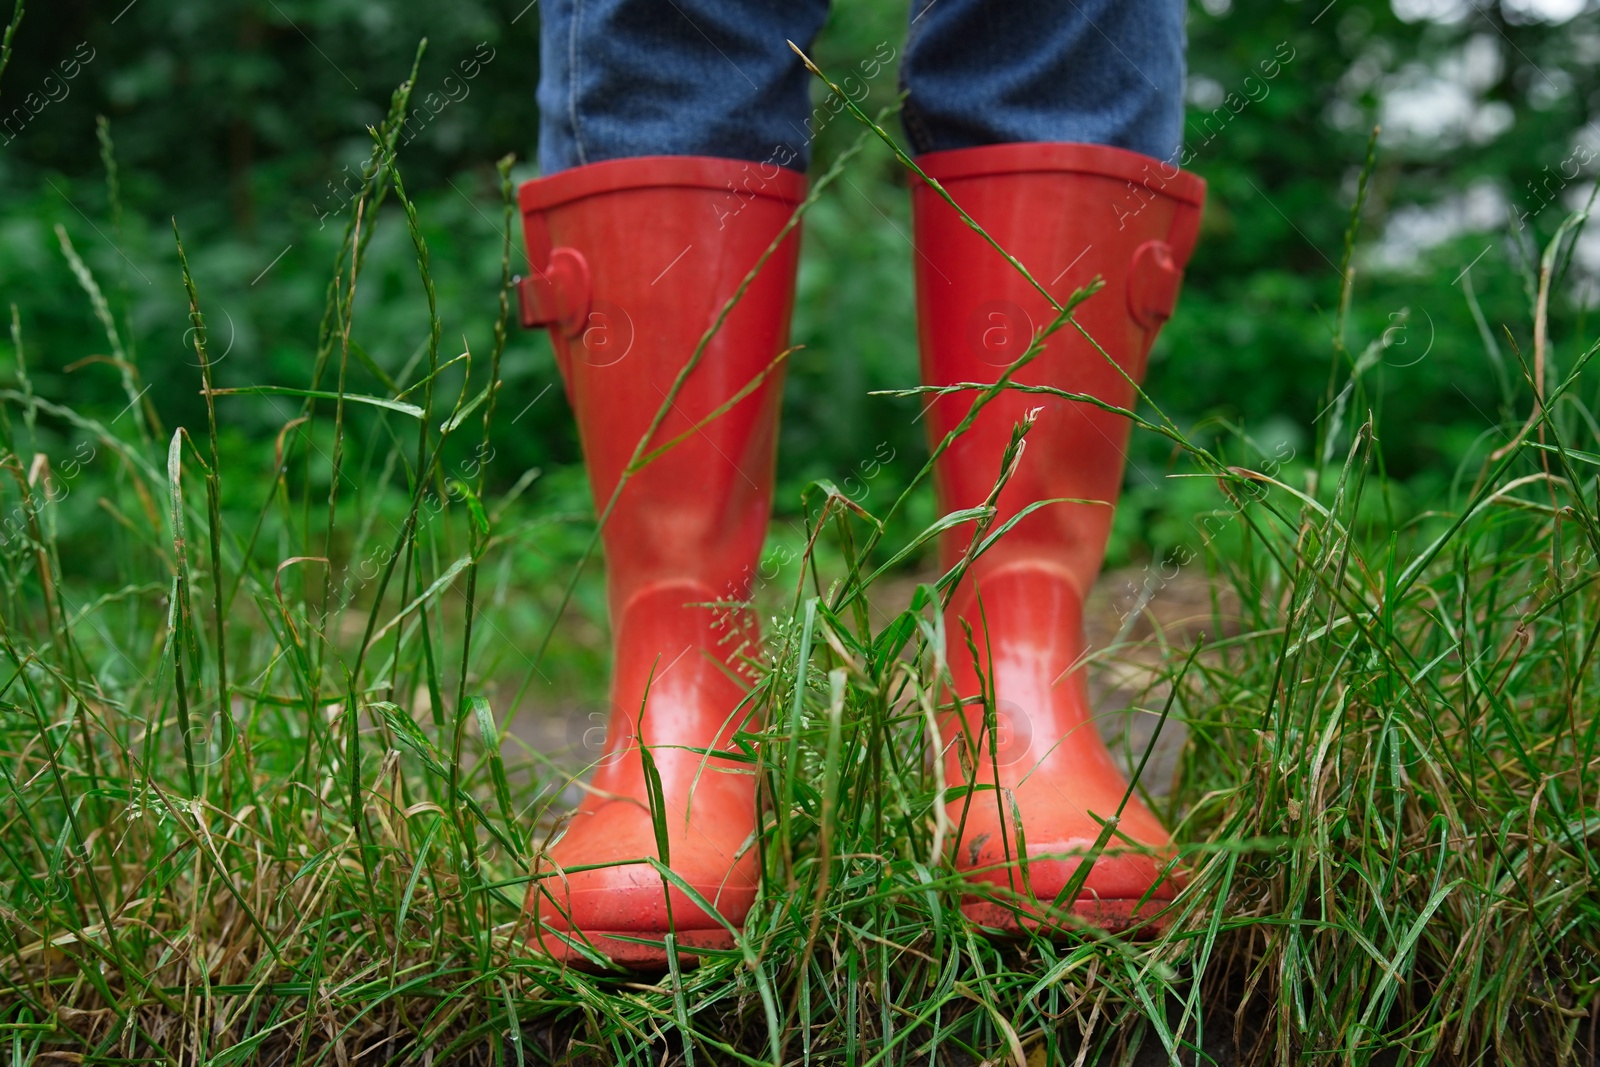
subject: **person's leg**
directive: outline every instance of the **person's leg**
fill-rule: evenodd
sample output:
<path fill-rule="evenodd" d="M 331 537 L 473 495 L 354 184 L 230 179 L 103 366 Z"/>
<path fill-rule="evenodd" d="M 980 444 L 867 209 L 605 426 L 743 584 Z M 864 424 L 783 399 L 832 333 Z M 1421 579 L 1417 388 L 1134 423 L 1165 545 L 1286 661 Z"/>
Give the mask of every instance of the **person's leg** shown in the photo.
<path fill-rule="evenodd" d="M 905 65 L 913 106 L 907 124 L 924 148 L 918 164 L 1033 277 L 1027 279 L 924 183 L 913 186 L 919 330 L 925 381 L 933 385 L 995 382 L 1055 320 L 1073 292 L 1100 278 L 1103 284 L 1012 378 L 1130 409 L 1149 346 L 1172 311 L 1183 267 L 1197 237 L 1203 182 L 1135 149 L 1174 155 L 1181 111 L 1181 8 L 1175 2 L 1002 4 L 975 0 L 936 0 L 921 6 Z M 1029 428 L 989 527 L 995 528 L 1043 501 L 1055 501 L 1030 512 L 970 566 L 947 605 L 948 661 L 960 708 L 946 718 L 947 776 L 986 788 L 951 806 L 952 819 L 964 829 L 954 855 L 974 887 L 964 910 L 983 925 L 1008 930 L 1062 918 L 1052 904 L 1110 929 L 1136 928 L 1174 896 L 1166 831 L 1128 787 L 1095 728 L 1084 675 L 1082 605 L 1101 567 L 1124 467 L 1129 421 L 1098 406 L 1050 393 L 1012 391 L 995 398 L 937 461 L 936 484 L 944 512 L 984 505 L 1001 476 L 1018 426 Z M 976 394 L 962 391 L 936 400 L 927 420 L 935 444 L 961 424 Z M 1120 822 L 1073 900 L 1057 900 L 1111 818 Z M 945 535 L 941 560 L 947 569 L 963 564 L 973 538 L 967 526 Z M 968 627 L 979 656 L 966 652 Z"/>
<path fill-rule="evenodd" d="M 659 858 L 735 927 L 745 921 L 758 885 L 754 774 L 741 758 L 725 758 L 751 713 L 742 704 L 756 624 L 748 613 L 714 605 L 746 599 L 769 521 L 782 372 L 774 361 L 787 344 L 799 234 L 782 239 L 715 333 L 705 336 L 749 273 L 780 237 L 804 191 L 804 145 L 795 143 L 808 111 L 802 68 L 784 39 L 809 42 L 826 9 L 823 0 L 778 4 L 704 0 L 543 0 L 546 63 L 540 86 L 542 177 L 521 187 L 520 200 L 531 274 L 519 284 L 524 324 L 548 327 L 578 427 L 603 538 L 613 654 L 610 723 L 590 790 L 563 833 L 542 855 L 528 897 L 536 948 L 578 963 L 591 954 L 640 969 L 665 966 L 669 931 L 684 950 L 732 943 L 724 926 L 643 862 Z M 659 776 L 668 845 L 659 849 L 642 744 Z"/>
<path fill-rule="evenodd" d="M 1163 160 L 1174 158 L 1182 134 L 1185 36 L 1183 0 L 922 0 L 914 0 L 901 78 L 908 95 L 903 120 L 915 151 L 925 153 L 1017 142 L 1086 143 L 1118 147 Z"/>
<path fill-rule="evenodd" d="M 543 174 L 608 160 L 659 155 L 687 155 L 776 163 L 804 173 L 810 148 L 803 135 L 809 110 L 809 75 L 786 41 L 808 46 L 827 18 L 828 0 L 540 0 L 541 38 L 539 165 Z"/>

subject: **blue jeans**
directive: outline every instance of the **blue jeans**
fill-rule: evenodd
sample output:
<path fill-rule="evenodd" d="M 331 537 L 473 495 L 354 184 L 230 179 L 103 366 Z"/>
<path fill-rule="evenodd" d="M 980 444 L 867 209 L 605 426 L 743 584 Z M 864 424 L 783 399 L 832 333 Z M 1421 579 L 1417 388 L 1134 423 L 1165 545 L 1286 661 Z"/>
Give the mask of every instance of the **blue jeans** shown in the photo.
<path fill-rule="evenodd" d="M 650 155 L 700 155 L 774 163 L 803 171 L 808 164 L 810 140 L 843 106 L 836 98 L 812 106 L 809 75 L 785 41 L 808 48 L 828 16 L 828 0 L 542 0 L 539 162 L 543 174 L 610 159 Z M 1165 159 L 1177 154 L 1182 131 L 1185 39 L 1183 0 L 914 0 L 900 76 L 908 95 L 902 118 L 912 146 L 917 153 L 1012 142 L 1078 142 L 1110 145 Z M 826 72 L 850 97 L 887 101 L 894 95 L 876 82 L 897 53 L 887 40 L 855 69 Z"/>

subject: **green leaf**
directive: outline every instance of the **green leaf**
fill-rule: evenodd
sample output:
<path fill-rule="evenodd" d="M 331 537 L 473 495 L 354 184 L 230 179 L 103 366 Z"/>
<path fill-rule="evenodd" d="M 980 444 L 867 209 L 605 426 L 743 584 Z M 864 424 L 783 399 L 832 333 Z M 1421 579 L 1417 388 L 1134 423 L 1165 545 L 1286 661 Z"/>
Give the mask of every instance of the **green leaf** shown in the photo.
<path fill-rule="evenodd" d="M 307 390 L 273 386 L 249 386 L 215 389 L 209 391 L 210 396 L 237 395 L 278 395 L 336 401 L 341 397 L 339 393 L 316 390 Z M 423 417 L 422 407 L 401 401 L 358 394 L 344 393 L 343 398 L 346 402 L 363 404 L 397 412 L 418 419 Z"/>
<path fill-rule="evenodd" d="M 666 820 L 667 816 L 662 779 L 649 747 L 641 743 L 639 749 L 641 756 L 646 784 L 648 805 L 659 857 L 662 863 L 670 863 L 670 845 Z"/>
<path fill-rule="evenodd" d="M 479 498 L 472 488 L 463 481 L 453 478 L 450 485 L 462 498 L 465 502 L 476 526 L 482 534 L 487 534 L 489 530 L 489 520 Z"/>
<path fill-rule="evenodd" d="M 469 706 L 477 721 L 481 738 L 485 746 L 490 768 L 490 774 L 497 802 L 509 836 L 519 845 L 519 855 L 521 842 L 514 816 L 514 806 L 501 752 L 500 739 L 489 702 L 483 696 L 469 697 Z"/>
<path fill-rule="evenodd" d="M 470 414 L 484 403 L 493 392 L 497 390 L 500 383 L 496 382 L 491 386 L 487 386 L 470 401 L 450 416 L 446 421 L 441 424 L 440 430 L 442 435 L 448 435 L 460 426 Z M 418 408 L 418 417 L 422 412 Z"/>

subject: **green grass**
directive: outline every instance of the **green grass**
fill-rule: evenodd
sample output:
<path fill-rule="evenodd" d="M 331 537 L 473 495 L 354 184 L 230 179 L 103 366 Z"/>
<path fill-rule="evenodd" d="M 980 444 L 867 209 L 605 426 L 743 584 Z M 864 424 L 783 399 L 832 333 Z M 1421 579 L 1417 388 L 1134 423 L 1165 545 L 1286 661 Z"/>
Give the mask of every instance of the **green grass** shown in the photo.
<path fill-rule="evenodd" d="M 877 571 L 926 535 L 895 536 L 813 488 L 807 523 L 817 542 L 759 594 L 774 620 L 754 699 L 767 725 L 744 738 L 762 788 L 764 889 L 736 950 L 659 978 L 565 970 L 524 950 L 520 900 L 536 853 L 571 800 L 573 767 L 557 753 L 504 754 L 531 652 L 544 643 L 568 576 L 517 592 L 512 562 L 547 517 L 523 501 L 516 475 L 476 461 L 508 404 L 494 386 L 508 321 L 504 301 L 492 351 L 450 359 L 420 224 L 393 155 L 392 121 L 376 134 L 373 175 L 350 219 L 305 381 L 264 396 L 210 395 L 204 431 L 162 428 L 89 268 L 74 266 L 126 380 L 126 410 L 84 411 L 32 391 L 18 313 L 11 314 L 15 383 L 0 391 L 0 578 L 0 866 L 0 1043 L 10 1063 L 357 1063 L 1215 1063 L 1593 1063 L 1600 1009 L 1596 640 L 1600 640 L 1594 348 L 1537 331 L 1522 395 L 1535 420 L 1505 426 L 1500 448 L 1430 509 L 1396 520 L 1367 389 L 1384 341 L 1345 338 L 1350 286 L 1332 329 L 1331 376 L 1314 452 L 1288 470 L 1251 470 L 1247 441 L 1202 450 L 1150 403 L 1130 418 L 1173 443 L 1172 473 L 1205 479 L 1214 512 L 1187 544 L 1215 593 L 1205 640 L 1126 639 L 1096 656 L 1149 666 L 1136 710 L 1187 730 L 1171 791 L 1150 801 L 1174 829 L 1189 880 L 1160 939 L 1132 944 L 1094 933 L 995 945 L 960 920 L 960 885 L 933 841 L 944 794 L 928 749 L 937 699 L 940 580 L 892 619 L 860 609 Z M 367 370 L 356 309 L 366 254 L 379 226 L 407 230 L 432 323 L 427 343 L 383 395 L 357 396 L 348 385 Z M 229 404 L 283 404 L 285 434 L 243 463 L 217 446 Z M 187 388 L 210 383 L 203 282 L 184 273 L 196 366 Z M 60 517 L 86 507 L 99 515 L 97 552 L 63 552 Z M 1530 315 L 1551 298 L 1572 231 L 1547 251 Z"/>

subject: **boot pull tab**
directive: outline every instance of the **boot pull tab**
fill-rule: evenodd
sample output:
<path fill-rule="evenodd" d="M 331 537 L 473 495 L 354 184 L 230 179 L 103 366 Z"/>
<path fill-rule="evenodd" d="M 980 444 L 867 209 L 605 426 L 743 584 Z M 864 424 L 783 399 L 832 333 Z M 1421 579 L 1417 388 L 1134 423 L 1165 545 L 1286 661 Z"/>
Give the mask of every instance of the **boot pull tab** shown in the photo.
<path fill-rule="evenodd" d="M 1174 309 L 1183 272 L 1174 260 L 1170 246 L 1165 241 L 1151 240 L 1143 243 L 1136 250 L 1131 262 L 1127 286 L 1127 302 L 1129 311 L 1137 323 L 1146 330 L 1157 330 L 1169 319 Z"/>
<path fill-rule="evenodd" d="M 522 324 L 526 329 L 543 326 L 558 330 L 567 337 L 577 336 L 586 322 L 590 305 L 590 272 L 582 253 L 569 247 L 561 247 L 553 250 L 544 272 L 515 279 Z"/>

